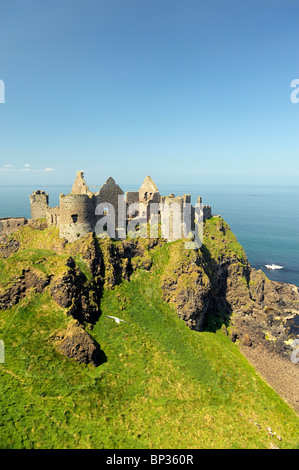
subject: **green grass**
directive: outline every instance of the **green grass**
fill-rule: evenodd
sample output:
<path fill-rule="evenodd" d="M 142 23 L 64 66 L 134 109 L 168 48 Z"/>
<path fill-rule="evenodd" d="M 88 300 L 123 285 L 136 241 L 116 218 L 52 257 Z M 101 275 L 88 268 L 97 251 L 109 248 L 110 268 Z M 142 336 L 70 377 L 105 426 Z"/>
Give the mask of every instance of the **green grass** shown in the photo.
<path fill-rule="evenodd" d="M 246 262 L 247 260 L 246 254 L 242 246 L 238 242 L 237 238 L 230 229 L 229 225 L 221 218 L 212 217 L 212 218 L 205 221 L 204 226 L 204 231 L 203 244 L 208 250 L 213 259 L 218 259 L 226 255 L 234 256 L 242 262 Z"/>
<path fill-rule="evenodd" d="M 16 306 L 0 313 L 0 338 L 4 340 L 6 362 L 0 365 L 0 448 L 101 448 L 113 449 L 172 448 L 269 448 L 271 443 L 281 448 L 299 448 L 299 418 L 275 392 L 260 378 L 232 342 L 219 330 L 215 333 L 190 331 L 170 305 L 161 300 L 160 278 L 176 256 L 180 257 L 180 243 L 176 242 L 152 249 L 147 255 L 152 257 L 153 265 L 151 273 L 141 268 L 132 275 L 130 282 L 123 281 L 113 289 L 104 290 L 101 306 L 102 315 L 93 329 L 87 329 L 99 343 L 108 360 L 98 367 L 80 364 L 59 354 L 53 346 L 53 334 L 67 326 L 70 318 L 52 299 L 48 290 L 41 295 L 32 291 Z M 59 267 L 65 262 L 66 254 L 47 254 L 44 269 L 48 272 L 52 270 L 51 260 L 57 257 Z M 12 256 L 24 256 L 23 263 L 32 262 L 45 254 L 36 248 L 35 256 L 29 255 L 28 248 Z M 89 276 L 88 267 L 78 254 L 77 265 Z M 129 322 L 118 325 L 105 315 L 115 315 Z M 268 435 L 267 426 L 282 437 L 282 441 Z M 9 264 L 12 257 L 2 262 Z"/>

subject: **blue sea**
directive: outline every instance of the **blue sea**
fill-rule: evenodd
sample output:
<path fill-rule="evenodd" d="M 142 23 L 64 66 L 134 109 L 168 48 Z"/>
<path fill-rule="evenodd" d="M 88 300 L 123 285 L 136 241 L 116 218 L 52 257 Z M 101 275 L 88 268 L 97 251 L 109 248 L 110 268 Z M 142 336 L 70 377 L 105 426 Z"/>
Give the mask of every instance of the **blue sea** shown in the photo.
<path fill-rule="evenodd" d="M 299 285 L 299 186 L 293 187 L 272 186 L 180 185 L 161 184 L 158 189 L 163 196 L 172 193 L 176 195 L 191 194 L 192 202 L 196 203 L 198 194 L 203 197 L 203 203 L 211 205 L 213 214 L 220 214 L 228 224 L 245 250 L 252 267 L 264 270 L 270 279 Z M 46 186 L 37 188 L 28 186 L 1 186 L 0 191 L 0 217 L 12 217 L 23 216 L 30 219 L 30 211 L 29 196 L 34 190 L 39 189 L 45 190 L 50 196 L 50 205 L 53 207 L 59 204 L 59 193 L 70 193 L 71 186 Z M 269 272 L 264 266 L 271 263 L 282 265 L 283 269 Z M 124 191 L 138 190 L 138 187 L 121 185 Z M 99 187 L 89 187 L 93 191 L 97 191 Z"/>

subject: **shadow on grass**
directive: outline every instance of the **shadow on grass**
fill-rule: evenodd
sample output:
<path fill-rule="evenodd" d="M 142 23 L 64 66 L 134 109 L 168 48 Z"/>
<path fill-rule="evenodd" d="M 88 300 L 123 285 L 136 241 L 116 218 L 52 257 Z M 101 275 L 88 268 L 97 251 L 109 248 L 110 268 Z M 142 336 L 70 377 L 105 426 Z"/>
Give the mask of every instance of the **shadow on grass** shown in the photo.
<path fill-rule="evenodd" d="M 104 351 L 101 349 L 99 344 L 95 341 L 96 347 L 97 345 L 97 350 L 94 359 L 94 365 L 97 367 L 107 362 L 108 360 L 108 358 Z"/>

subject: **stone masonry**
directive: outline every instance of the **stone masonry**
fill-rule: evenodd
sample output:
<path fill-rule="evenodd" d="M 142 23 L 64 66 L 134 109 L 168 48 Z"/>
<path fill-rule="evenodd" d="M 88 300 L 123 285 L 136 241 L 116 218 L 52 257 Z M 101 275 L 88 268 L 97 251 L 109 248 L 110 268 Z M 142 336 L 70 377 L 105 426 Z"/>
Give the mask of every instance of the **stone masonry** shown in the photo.
<path fill-rule="evenodd" d="M 110 176 L 97 193 L 93 193 L 85 182 L 83 171 L 78 171 L 71 191 L 68 195 L 60 194 L 59 199 L 59 206 L 53 208 L 49 206 L 49 195 L 40 190 L 35 191 L 30 195 L 31 215 L 31 220 L 27 221 L 25 218 L 11 219 L 0 219 L 0 229 L 6 234 L 13 233 L 21 226 L 39 219 L 44 219 L 49 227 L 53 225 L 59 227 L 59 236 L 71 242 L 91 232 L 98 234 L 107 231 L 105 235 L 117 239 L 124 238 L 129 225 L 145 224 L 150 221 L 155 221 L 157 225 L 163 221 L 163 217 L 168 217 L 169 233 L 166 237 L 169 241 L 179 238 L 184 238 L 184 227 L 183 208 L 188 204 L 191 208 L 192 221 L 194 227 L 194 209 L 191 205 L 191 195 L 177 197 L 173 194 L 166 196 L 161 196 L 157 186 L 149 175 L 147 176 L 138 191 L 130 191 L 125 193 Z M 210 206 L 203 206 L 203 220 L 212 217 Z M 180 207 L 179 224 L 175 219 L 177 215 L 175 208 Z M 202 203 L 202 198 L 198 197 L 198 203 Z M 167 209 L 161 212 L 161 206 Z"/>

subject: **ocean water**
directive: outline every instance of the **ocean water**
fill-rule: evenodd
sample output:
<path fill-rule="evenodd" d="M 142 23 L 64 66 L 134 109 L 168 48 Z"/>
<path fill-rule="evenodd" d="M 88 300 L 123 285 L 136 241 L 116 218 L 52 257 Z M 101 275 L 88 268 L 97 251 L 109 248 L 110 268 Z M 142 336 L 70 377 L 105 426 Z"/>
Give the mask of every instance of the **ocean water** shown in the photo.
<path fill-rule="evenodd" d="M 198 194 L 203 197 L 203 204 L 212 205 L 212 214 L 220 214 L 229 225 L 246 252 L 251 266 L 264 271 L 270 279 L 285 282 L 289 282 L 299 286 L 299 187 L 257 186 L 181 185 L 161 184 L 158 189 L 163 196 L 172 193 L 176 195 L 191 194 L 192 203 L 196 203 Z M 50 196 L 50 205 L 53 207 L 59 204 L 59 193 L 70 193 L 71 186 L 46 186 L 38 188 L 27 186 L 1 186 L 0 191 L 0 217 L 12 217 L 23 216 L 30 219 L 30 209 L 29 196 L 34 190 L 39 189 L 45 190 Z M 283 269 L 269 272 L 264 266 L 271 263 L 282 265 Z M 138 187 L 122 185 L 123 191 L 138 190 Z M 96 192 L 100 187 L 90 186 L 91 191 Z"/>

